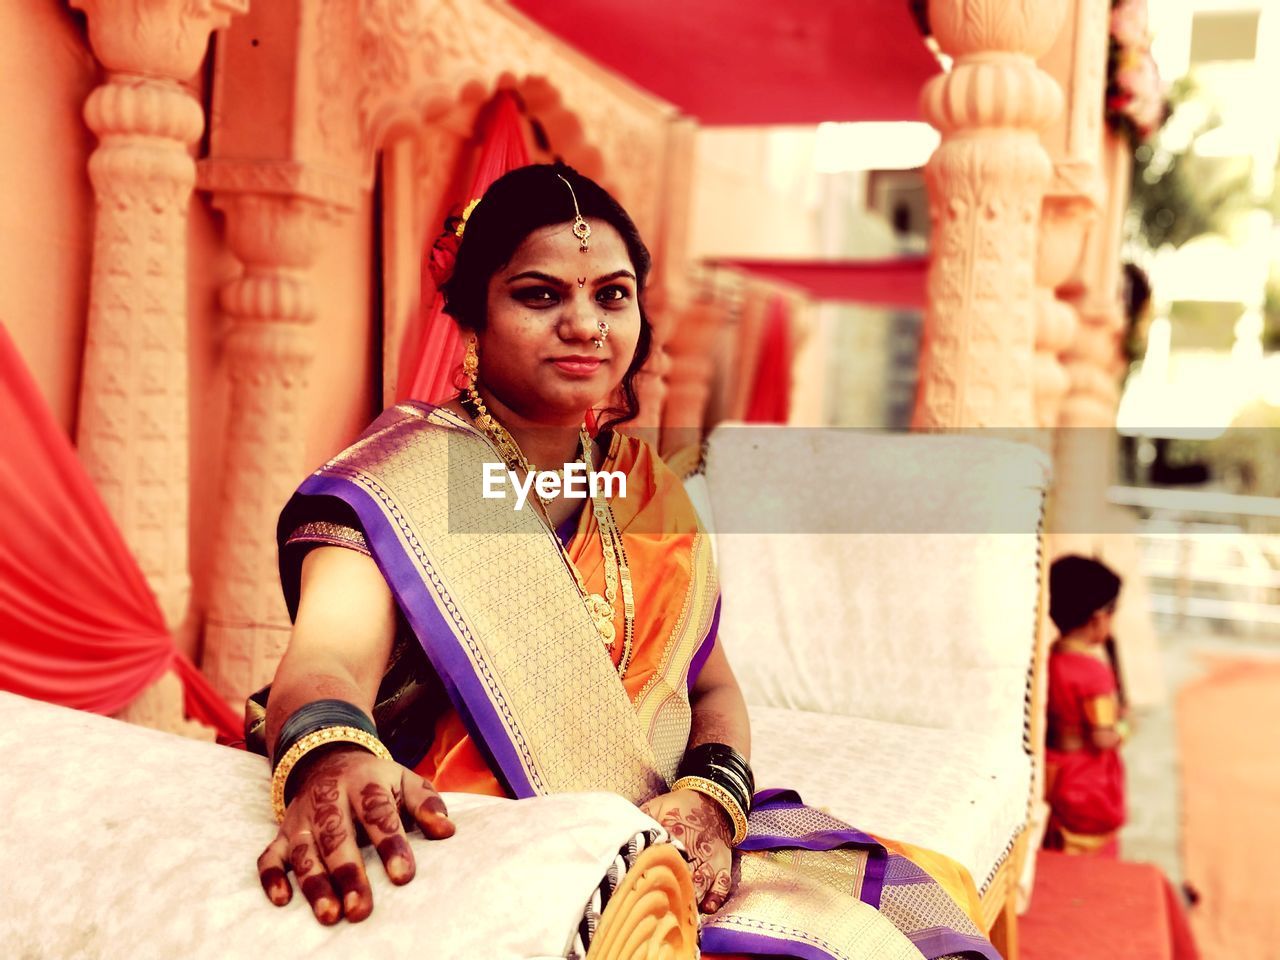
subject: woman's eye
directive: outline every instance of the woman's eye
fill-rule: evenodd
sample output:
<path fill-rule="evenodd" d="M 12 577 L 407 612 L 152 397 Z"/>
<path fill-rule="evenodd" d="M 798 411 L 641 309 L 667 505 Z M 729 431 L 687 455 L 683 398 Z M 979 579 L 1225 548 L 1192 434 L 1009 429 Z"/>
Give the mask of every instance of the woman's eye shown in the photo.
<path fill-rule="evenodd" d="M 518 301 L 527 305 L 538 306 L 549 305 L 558 302 L 558 298 L 553 290 L 547 287 L 530 287 L 516 291 L 513 295 Z"/>
<path fill-rule="evenodd" d="M 620 303 L 624 302 L 629 298 L 630 294 L 628 289 L 619 285 L 610 285 L 601 289 L 597 294 L 597 301 L 605 303 Z"/>

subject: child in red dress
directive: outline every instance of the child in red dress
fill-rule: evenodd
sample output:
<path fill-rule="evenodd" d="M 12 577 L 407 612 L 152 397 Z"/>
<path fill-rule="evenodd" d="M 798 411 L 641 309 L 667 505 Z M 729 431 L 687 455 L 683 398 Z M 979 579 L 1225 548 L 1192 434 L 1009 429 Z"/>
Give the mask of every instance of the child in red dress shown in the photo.
<path fill-rule="evenodd" d="M 1077 854 L 1118 856 L 1117 831 L 1125 821 L 1124 769 L 1118 749 L 1123 739 L 1117 678 L 1106 652 L 1112 619 L 1122 580 L 1103 563 L 1080 556 L 1065 556 L 1054 563 L 1050 572 L 1050 615 L 1059 632 L 1049 660 L 1046 762 L 1046 798 L 1052 810 L 1045 839 L 1046 848 Z"/>

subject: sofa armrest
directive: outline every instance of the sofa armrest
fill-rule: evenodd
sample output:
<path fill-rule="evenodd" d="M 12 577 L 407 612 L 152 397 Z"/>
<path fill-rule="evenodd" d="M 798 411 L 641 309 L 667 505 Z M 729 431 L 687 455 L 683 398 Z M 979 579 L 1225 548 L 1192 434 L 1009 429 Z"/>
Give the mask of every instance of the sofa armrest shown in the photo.
<path fill-rule="evenodd" d="M 392 887 L 375 855 L 364 850 L 376 907 L 367 921 L 328 928 L 318 925 L 299 892 L 284 909 L 269 904 L 258 883 L 254 861 L 277 830 L 269 810 L 266 762 L 258 756 L 0 693 L 0 752 L 6 759 L 0 791 L 0 857 L 9 866 L 0 882 L 0 938 L 8 955 L 52 957 L 405 956 L 428 952 L 432 957 L 541 958 L 568 956 L 589 901 L 624 846 L 639 834 L 665 837 L 655 823 L 623 798 L 605 793 L 558 795 L 522 801 L 458 794 L 444 796 L 458 828 L 454 838 L 430 843 L 414 830 L 410 840 L 417 863 L 417 878 L 403 888 Z M 696 927 L 690 888 L 685 910 L 690 939 Z"/>

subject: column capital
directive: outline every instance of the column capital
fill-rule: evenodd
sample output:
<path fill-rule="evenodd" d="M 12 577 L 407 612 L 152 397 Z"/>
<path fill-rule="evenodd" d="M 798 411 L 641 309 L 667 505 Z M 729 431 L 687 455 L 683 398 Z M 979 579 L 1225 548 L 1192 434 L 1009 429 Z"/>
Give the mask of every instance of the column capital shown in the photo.
<path fill-rule="evenodd" d="M 109 71 L 160 76 L 181 81 L 190 79 L 200 67 L 207 51 L 209 34 L 228 25 L 232 16 L 248 11 L 249 0 L 70 0 L 71 6 L 83 10 L 88 17 L 89 37 L 95 56 Z"/>
<path fill-rule="evenodd" d="M 1046 53 L 1054 43 L 1068 7 L 1068 0 L 1003 0 L 994 4 L 988 0 L 929 0 L 928 9 L 930 26 L 935 37 L 945 52 L 958 59 L 971 56 L 990 57 L 993 52 L 1007 52 L 1037 59 Z"/>

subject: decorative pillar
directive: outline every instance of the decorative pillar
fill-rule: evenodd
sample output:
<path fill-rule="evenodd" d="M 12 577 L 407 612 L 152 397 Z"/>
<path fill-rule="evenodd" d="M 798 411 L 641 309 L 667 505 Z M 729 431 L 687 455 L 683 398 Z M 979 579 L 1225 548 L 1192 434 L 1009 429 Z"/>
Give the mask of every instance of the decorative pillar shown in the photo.
<path fill-rule="evenodd" d="M 105 82 L 91 93 L 84 106 L 84 118 L 99 140 L 87 167 L 96 198 L 92 268 L 77 431 L 78 453 L 155 594 L 168 629 L 177 630 L 187 618 L 191 586 L 188 556 L 189 448 L 187 269 L 188 211 L 195 180 L 191 147 L 205 128 L 202 109 L 187 85 L 204 61 L 210 33 L 247 8 L 248 0 L 71 0 L 87 14 L 91 48 L 106 70 Z M 120 714 L 126 719 L 183 731 L 181 687 L 167 674 Z"/>
<path fill-rule="evenodd" d="M 1052 159 L 1054 173 L 1044 201 L 1037 275 L 1039 304 L 1036 343 L 1036 417 L 1039 427 L 1056 427 L 1070 381 L 1060 357 L 1074 341 L 1077 324 L 1076 309 L 1059 297 L 1059 290 L 1078 273 L 1088 231 L 1101 209 L 1103 190 L 1100 168 L 1110 13 L 1110 0 L 1071 0 L 1066 20 L 1052 48 L 1040 59 L 1040 66 L 1058 82 L 1065 95 L 1065 108 L 1059 119 L 1044 131 L 1041 138 Z"/>
<path fill-rule="evenodd" d="M 1124 212 L 1127 205 L 1132 153 L 1126 138 L 1109 133 L 1104 143 L 1102 170 L 1107 187 L 1103 213 L 1090 231 L 1080 275 L 1063 289 L 1064 297 L 1076 311 L 1079 321 L 1075 336 L 1063 359 L 1071 383 L 1060 413 L 1056 463 L 1055 552 L 1095 552 L 1100 535 L 1108 529 L 1106 490 L 1114 479 L 1115 427 L 1125 361 L 1122 350 L 1125 318 L 1121 294 L 1120 249 Z"/>
<path fill-rule="evenodd" d="M 671 362 L 667 377 L 666 403 L 662 412 L 660 454 L 667 456 L 701 441 L 715 373 L 715 346 L 724 309 L 708 294 L 699 298 L 687 306 L 673 326 L 669 347 Z"/>
<path fill-rule="evenodd" d="M 304 408 L 308 402 L 309 370 L 316 351 L 308 326 L 316 314 L 315 290 L 307 272 L 315 260 L 323 221 L 351 202 L 326 201 L 313 194 L 319 177 L 300 165 L 210 159 L 201 168 L 201 187 L 213 191 L 215 205 L 226 213 L 228 246 L 244 270 L 221 289 L 220 304 L 231 325 L 225 341 L 225 364 L 230 382 L 228 428 L 202 668 L 222 697 L 235 704 L 270 681 L 289 640 L 290 622 L 279 588 L 274 532 L 279 512 L 308 469 Z"/>
<path fill-rule="evenodd" d="M 1037 316 L 1036 269 L 1042 203 L 1052 175 L 1052 162 L 1036 134 L 1060 113 L 1063 95 L 1056 82 L 1034 63 L 1054 43 L 1068 0 L 1021 0 L 997 4 L 968 0 L 930 0 L 929 17 L 937 41 L 954 59 L 953 70 L 929 81 L 922 94 L 922 109 L 928 121 L 940 130 L 943 140 L 925 168 L 933 228 L 920 373 L 913 428 L 942 429 L 977 426 L 1031 427 L 1035 422 L 1034 363 Z"/>
<path fill-rule="evenodd" d="M 679 318 L 687 309 L 688 243 L 697 124 L 690 118 L 681 117 L 669 121 L 664 155 L 665 161 L 659 194 L 662 199 L 659 209 L 660 222 L 654 272 L 646 298 L 646 311 L 651 323 L 653 337 L 649 359 L 636 379 L 636 387 L 640 400 L 640 415 L 634 423 L 635 427 L 649 432 L 656 439 L 668 398 L 668 381 L 672 365 L 668 344 L 675 331 Z"/>

